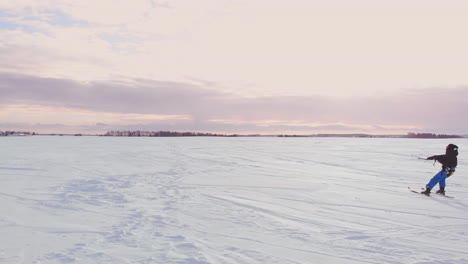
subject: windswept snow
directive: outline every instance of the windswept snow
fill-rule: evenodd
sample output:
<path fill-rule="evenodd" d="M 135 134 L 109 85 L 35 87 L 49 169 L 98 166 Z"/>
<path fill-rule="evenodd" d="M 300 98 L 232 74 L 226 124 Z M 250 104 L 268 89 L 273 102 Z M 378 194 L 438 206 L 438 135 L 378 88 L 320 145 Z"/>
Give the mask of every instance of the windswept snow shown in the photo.
<path fill-rule="evenodd" d="M 0 138 L 0 263 L 100 263 L 225 264 L 394 263 L 445 264 L 468 263 L 468 176 L 467 171 L 468 143 L 466 139 L 443 140 L 336 138 L 119 138 L 108 137 L 6 137 Z M 409 192 L 407 186 L 420 189 L 441 167 L 415 157 L 442 154 L 447 143 L 456 143 L 460 148 L 458 171 L 448 181 L 447 194 L 454 195 L 454 200 L 438 196 L 427 197 Z"/>

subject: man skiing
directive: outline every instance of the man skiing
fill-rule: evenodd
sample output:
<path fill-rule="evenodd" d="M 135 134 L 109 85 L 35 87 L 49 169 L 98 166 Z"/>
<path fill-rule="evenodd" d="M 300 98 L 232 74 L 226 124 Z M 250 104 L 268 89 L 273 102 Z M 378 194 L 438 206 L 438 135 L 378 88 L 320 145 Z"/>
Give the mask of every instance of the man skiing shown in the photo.
<path fill-rule="evenodd" d="M 435 193 L 445 195 L 446 178 L 450 177 L 455 171 L 457 164 L 458 148 L 459 147 L 453 144 L 449 144 L 446 148 L 446 152 L 445 155 L 437 155 L 426 158 L 426 160 L 435 160 L 442 164 L 442 170 L 435 175 L 429 182 L 426 186 L 426 189 L 421 193 L 429 196 L 433 187 L 438 183 L 440 189 Z"/>

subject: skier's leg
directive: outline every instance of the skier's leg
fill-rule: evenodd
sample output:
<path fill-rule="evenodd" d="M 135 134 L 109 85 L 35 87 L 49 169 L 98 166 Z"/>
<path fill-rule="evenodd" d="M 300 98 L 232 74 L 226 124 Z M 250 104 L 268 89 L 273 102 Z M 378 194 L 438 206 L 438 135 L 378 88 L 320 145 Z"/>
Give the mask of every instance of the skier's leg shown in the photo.
<path fill-rule="evenodd" d="M 439 189 L 436 193 L 443 195 L 445 195 L 446 177 L 447 179 L 448 175 L 446 171 L 444 170 L 442 174 L 441 178 L 439 182 Z"/>
<path fill-rule="evenodd" d="M 429 182 L 426 186 L 430 190 L 438 183 L 443 179 L 447 178 L 446 177 L 446 175 L 444 171 L 442 170 L 434 176 Z M 444 183 L 445 185 L 445 182 Z"/>
<path fill-rule="evenodd" d="M 445 188 L 446 186 L 446 174 L 444 178 L 443 176 L 442 178 L 439 182 L 439 187 L 441 188 Z"/>

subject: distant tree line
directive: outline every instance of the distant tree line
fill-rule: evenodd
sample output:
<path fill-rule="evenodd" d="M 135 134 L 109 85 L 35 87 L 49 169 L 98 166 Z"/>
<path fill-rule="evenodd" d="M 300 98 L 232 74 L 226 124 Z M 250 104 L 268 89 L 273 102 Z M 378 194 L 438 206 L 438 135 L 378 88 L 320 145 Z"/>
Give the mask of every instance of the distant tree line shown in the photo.
<path fill-rule="evenodd" d="M 0 136 L 23 136 L 36 135 L 36 133 L 34 132 L 17 131 L 16 131 L 0 131 Z"/>
<path fill-rule="evenodd" d="M 230 135 L 213 133 L 190 132 L 185 132 L 165 131 L 110 131 L 106 133 L 102 136 L 108 136 L 131 137 L 192 137 L 199 136 L 222 137 L 233 137 L 240 136 L 235 134 Z"/>
<path fill-rule="evenodd" d="M 462 138 L 462 136 L 456 135 L 437 134 L 430 133 L 408 133 L 406 137 L 409 138 L 434 138 L 438 139 L 443 138 Z"/>
<path fill-rule="evenodd" d="M 292 135 L 284 134 L 280 134 L 282 135 L 278 135 L 278 137 L 354 137 L 352 138 L 358 137 L 369 138 L 376 137 L 376 136 L 365 134 L 322 134 L 304 135 L 298 135 L 294 134 Z"/>

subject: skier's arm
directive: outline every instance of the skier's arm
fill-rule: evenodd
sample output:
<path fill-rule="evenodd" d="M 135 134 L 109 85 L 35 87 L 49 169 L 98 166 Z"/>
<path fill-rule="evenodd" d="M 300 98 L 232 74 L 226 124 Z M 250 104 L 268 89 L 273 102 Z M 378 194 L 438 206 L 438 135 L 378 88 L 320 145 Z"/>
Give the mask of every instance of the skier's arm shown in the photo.
<path fill-rule="evenodd" d="M 441 159 L 444 155 L 433 155 L 435 156 L 431 156 L 427 158 L 425 159 L 427 160 L 433 160 L 440 161 Z"/>

